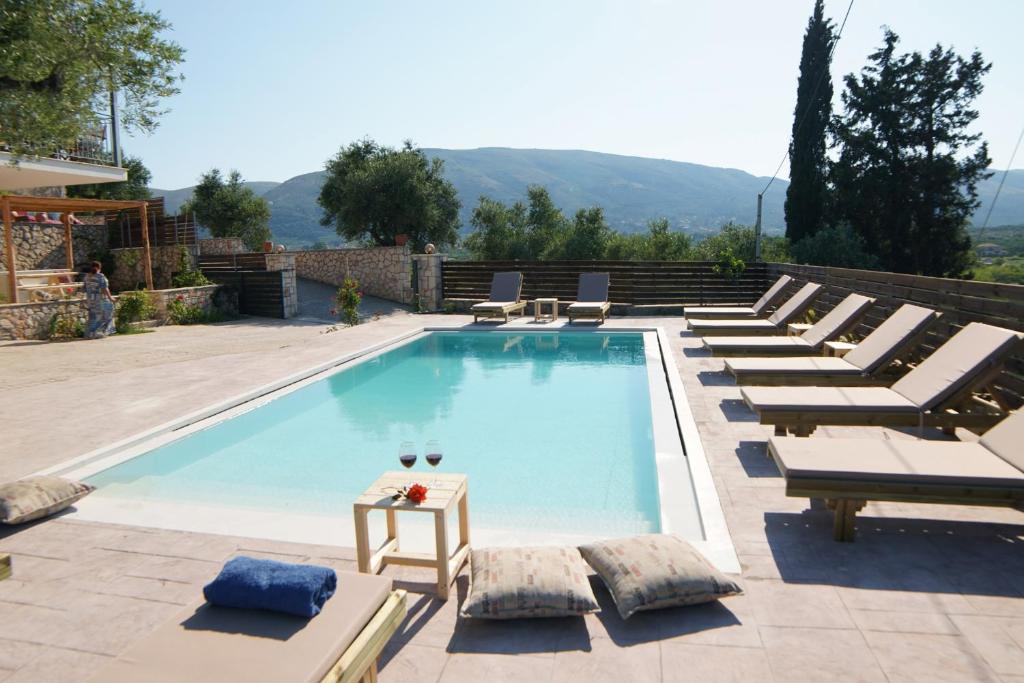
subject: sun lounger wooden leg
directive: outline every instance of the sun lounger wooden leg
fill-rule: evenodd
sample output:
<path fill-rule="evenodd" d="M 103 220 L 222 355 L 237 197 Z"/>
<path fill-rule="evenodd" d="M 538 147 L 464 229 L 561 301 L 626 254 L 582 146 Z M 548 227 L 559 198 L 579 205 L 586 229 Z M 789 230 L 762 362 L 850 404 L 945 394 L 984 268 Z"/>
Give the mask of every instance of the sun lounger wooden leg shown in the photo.
<path fill-rule="evenodd" d="M 829 507 L 834 509 L 834 540 L 842 542 L 853 542 L 855 537 L 855 513 L 864 507 L 865 501 L 852 499 L 836 499 L 828 501 Z"/>
<path fill-rule="evenodd" d="M 808 437 L 812 434 L 814 430 L 814 426 L 808 425 L 797 425 L 793 430 L 794 435 L 798 437 Z"/>
<path fill-rule="evenodd" d="M 956 432 L 956 427 L 952 425 L 944 425 L 941 430 L 944 435 L 951 436 L 955 436 Z"/>
<path fill-rule="evenodd" d="M 787 436 L 787 426 L 785 425 L 776 424 L 774 428 L 774 436 Z"/>

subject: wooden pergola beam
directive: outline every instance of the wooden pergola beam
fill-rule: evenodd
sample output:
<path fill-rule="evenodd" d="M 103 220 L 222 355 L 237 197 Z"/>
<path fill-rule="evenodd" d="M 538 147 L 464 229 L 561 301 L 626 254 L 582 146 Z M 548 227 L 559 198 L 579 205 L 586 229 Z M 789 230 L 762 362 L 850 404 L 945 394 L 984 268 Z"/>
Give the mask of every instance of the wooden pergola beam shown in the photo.
<path fill-rule="evenodd" d="M 66 266 L 68 270 L 74 270 L 74 262 L 72 238 L 71 217 L 71 213 L 65 212 L 61 216 L 64 229 L 64 236 L 66 255 Z"/>
<path fill-rule="evenodd" d="M 18 299 L 17 289 L 16 262 L 16 252 L 13 237 L 13 222 L 12 211 L 10 203 L 11 196 L 5 196 L 0 199 L 2 202 L 2 215 L 5 237 L 5 245 L 7 274 L 9 286 L 10 303 L 17 303 Z"/>

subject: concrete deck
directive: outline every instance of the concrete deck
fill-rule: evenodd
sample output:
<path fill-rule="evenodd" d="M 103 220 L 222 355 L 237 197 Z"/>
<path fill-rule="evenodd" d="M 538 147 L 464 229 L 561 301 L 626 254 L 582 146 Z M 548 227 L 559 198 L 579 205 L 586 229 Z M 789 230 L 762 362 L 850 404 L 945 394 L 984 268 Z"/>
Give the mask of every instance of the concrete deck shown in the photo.
<path fill-rule="evenodd" d="M 1018 511 L 872 503 L 861 513 L 856 544 L 833 543 L 830 515 L 784 495 L 783 482 L 764 449 L 771 428 L 758 425 L 718 360 L 709 358 L 676 318 L 616 319 L 615 324 L 664 326 L 673 340 L 673 353 L 701 434 L 741 565 L 745 594 L 710 605 L 640 614 L 622 623 L 598 579 L 593 582 L 604 611 L 584 618 L 511 622 L 470 622 L 455 616 L 468 587 L 465 574 L 457 580 L 458 597 L 443 604 L 422 592 L 410 594 L 410 614 L 382 658 L 382 681 L 466 681 L 887 680 L 1024 681 L 1024 517 Z M 362 326 L 324 334 L 326 326 L 310 320 L 286 323 L 249 319 L 212 326 L 160 328 L 152 334 L 69 343 L 12 342 L 0 344 L 0 399 L 5 420 L 0 445 L 0 481 L 19 477 L 308 367 L 424 325 L 465 325 L 465 316 L 416 316 L 398 312 Z M 14 555 L 14 577 L 0 583 L 0 681 L 84 680 L 105 659 L 121 652 L 191 601 L 224 561 L 237 552 L 355 569 L 351 549 L 83 522 L 60 517 L 28 526 L 0 529 L 0 551 Z M 822 428 L 811 438 L 825 440 L 829 435 L 911 438 L 894 430 Z M 404 587 L 424 591 L 430 576 L 413 569 L 391 574 Z"/>

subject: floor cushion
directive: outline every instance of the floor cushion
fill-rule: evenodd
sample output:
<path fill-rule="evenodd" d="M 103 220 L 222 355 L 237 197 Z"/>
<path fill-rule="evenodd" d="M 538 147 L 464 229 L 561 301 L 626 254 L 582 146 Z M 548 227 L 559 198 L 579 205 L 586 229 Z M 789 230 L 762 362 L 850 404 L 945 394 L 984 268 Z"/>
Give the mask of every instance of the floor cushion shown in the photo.
<path fill-rule="evenodd" d="M 0 522 L 13 525 L 48 516 L 68 507 L 95 489 L 92 485 L 50 476 L 33 476 L 11 483 L 0 485 Z"/>

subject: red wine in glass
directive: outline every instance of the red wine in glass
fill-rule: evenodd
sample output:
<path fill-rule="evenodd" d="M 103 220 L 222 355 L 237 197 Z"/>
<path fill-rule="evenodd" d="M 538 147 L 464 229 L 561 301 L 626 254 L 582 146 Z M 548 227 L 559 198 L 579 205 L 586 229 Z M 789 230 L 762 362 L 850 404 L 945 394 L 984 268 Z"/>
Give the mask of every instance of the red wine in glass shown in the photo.
<path fill-rule="evenodd" d="M 418 457 L 414 454 L 404 454 L 400 456 L 400 461 L 403 466 L 407 468 L 411 468 L 415 463 Z"/>
<path fill-rule="evenodd" d="M 425 446 L 425 459 L 432 468 L 436 468 L 442 460 L 442 451 L 440 443 L 436 440 L 429 440 Z M 435 480 L 431 482 L 431 486 L 435 486 L 439 485 L 439 481 Z"/>
<path fill-rule="evenodd" d="M 415 463 L 417 459 L 417 456 L 415 444 L 407 441 L 400 444 L 399 455 L 400 463 L 406 468 L 411 468 Z"/>

